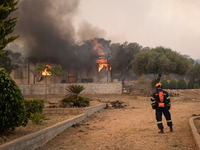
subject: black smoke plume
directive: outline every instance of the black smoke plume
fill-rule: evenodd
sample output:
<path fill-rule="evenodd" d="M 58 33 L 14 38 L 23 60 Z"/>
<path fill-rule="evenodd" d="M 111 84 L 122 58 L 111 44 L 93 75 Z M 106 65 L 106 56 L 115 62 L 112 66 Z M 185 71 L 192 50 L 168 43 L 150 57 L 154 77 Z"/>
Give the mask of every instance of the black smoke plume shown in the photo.
<path fill-rule="evenodd" d="M 57 63 L 63 66 L 69 66 L 77 62 L 77 58 L 74 43 L 75 30 L 73 26 L 73 19 L 76 14 L 78 10 L 79 0 L 66 0 L 68 1 L 62 0 L 57 1 L 47 0 L 21 0 L 18 7 L 19 7 L 18 11 L 19 21 L 16 28 L 17 31 L 20 35 L 20 40 L 23 40 L 28 49 L 27 48 L 28 57 L 37 58 L 40 62 L 44 61 L 48 61 L 52 63 Z"/>

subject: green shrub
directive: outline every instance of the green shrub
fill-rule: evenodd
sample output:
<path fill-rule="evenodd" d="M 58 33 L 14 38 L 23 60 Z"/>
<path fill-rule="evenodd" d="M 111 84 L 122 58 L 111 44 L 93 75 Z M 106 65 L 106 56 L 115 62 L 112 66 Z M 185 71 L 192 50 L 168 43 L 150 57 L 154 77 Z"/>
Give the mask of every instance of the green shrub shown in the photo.
<path fill-rule="evenodd" d="M 187 89 L 187 85 L 184 79 L 179 79 L 177 83 L 177 89 Z"/>
<path fill-rule="evenodd" d="M 68 86 L 66 90 L 72 95 L 76 97 L 78 97 L 78 96 L 85 88 L 84 89 L 83 85 L 72 85 Z"/>
<path fill-rule="evenodd" d="M 169 87 L 168 81 L 164 79 L 164 80 L 161 81 L 162 85 L 164 89 L 168 89 Z"/>
<path fill-rule="evenodd" d="M 25 98 L 25 103 L 26 113 L 26 117 L 29 118 L 30 118 L 31 114 L 39 113 L 41 114 L 43 113 L 44 103 L 44 99 L 32 98 Z"/>
<path fill-rule="evenodd" d="M 194 89 L 199 89 L 199 84 L 194 84 Z"/>
<path fill-rule="evenodd" d="M 80 107 L 86 107 L 90 105 L 90 101 L 89 98 L 84 97 L 80 97 L 80 95 L 77 99 L 78 104 L 79 102 Z"/>
<path fill-rule="evenodd" d="M 177 89 L 177 85 L 176 80 L 172 79 L 171 81 L 170 79 L 169 85 L 169 89 Z"/>
<path fill-rule="evenodd" d="M 25 111 L 24 98 L 19 88 L 14 81 L 13 81 L 8 73 L 6 73 L 5 69 L 2 69 L 1 67 L 0 72 L 0 134 L 2 134 L 5 132 L 9 132 L 11 129 L 12 131 L 16 128 L 14 127 L 20 127 L 18 126 L 24 125 L 25 117 Z"/>
<path fill-rule="evenodd" d="M 144 76 L 139 77 L 137 81 L 138 84 L 149 84 L 151 81 L 143 75 Z"/>
<path fill-rule="evenodd" d="M 30 116 L 30 120 L 32 120 L 33 124 L 41 124 L 43 119 L 46 118 L 43 116 L 45 115 L 38 112 L 34 113 L 35 114 L 31 113 Z"/>
<path fill-rule="evenodd" d="M 192 79 L 190 79 L 188 83 L 188 89 L 194 89 L 195 81 Z"/>
<path fill-rule="evenodd" d="M 65 107 L 63 108 L 68 107 L 73 107 L 75 99 L 73 96 L 68 96 L 64 98 L 63 98 L 61 102 L 61 107 Z"/>
<path fill-rule="evenodd" d="M 78 96 L 77 98 L 71 95 L 69 96 L 68 96 L 63 99 L 62 98 L 62 102 L 61 107 L 65 107 L 63 108 L 68 107 L 85 107 L 89 106 L 90 102 L 89 98 L 83 97 Z"/>

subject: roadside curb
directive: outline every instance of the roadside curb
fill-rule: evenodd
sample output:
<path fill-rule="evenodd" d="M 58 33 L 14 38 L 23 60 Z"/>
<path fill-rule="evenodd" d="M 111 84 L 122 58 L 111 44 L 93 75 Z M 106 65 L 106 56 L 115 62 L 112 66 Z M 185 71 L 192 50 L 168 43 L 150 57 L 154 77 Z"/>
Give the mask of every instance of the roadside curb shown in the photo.
<path fill-rule="evenodd" d="M 46 128 L 33 133 L 22 137 L 4 144 L 2 145 L 0 145 L 0 150 L 33 150 L 45 144 L 59 134 L 69 127 L 82 121 L 90 115 L 106 107 L 106 104 L 100 104 L 92 107 L 88 107 L 84 109 L 84 113 L 75 117 L 72 118 L 56 124 L 52 126 Z"/>
<path fill-rule="evenodd" d="M 189 120 L 190 127 L 192 131 L 192 133 L 198 148 L 200 150 L 200 134 L 198 132 L 196 127 L 194 123 L 194 119 L 199 118 L 200 116 L 194 116 L 196 117 L 191 117 Z"/>

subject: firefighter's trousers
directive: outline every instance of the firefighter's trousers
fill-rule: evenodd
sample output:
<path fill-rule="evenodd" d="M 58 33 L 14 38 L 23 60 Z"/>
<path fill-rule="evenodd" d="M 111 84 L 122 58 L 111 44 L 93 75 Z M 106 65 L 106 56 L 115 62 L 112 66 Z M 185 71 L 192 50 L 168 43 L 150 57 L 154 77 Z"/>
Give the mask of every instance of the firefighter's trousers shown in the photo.
<path fill-rule="evenodd" d="M 171 119 L 171 115 L 168 109 L 166 108 L 158 108 L 160 107 L 156 108 L 156 115 L 157 125 L 159 129 L 163 129 L 164 128 L 162 122 L 162 114 L 164 114 L 165 118 L 166 118 L 167 124 L 169 127 L 173 125 Z"/>

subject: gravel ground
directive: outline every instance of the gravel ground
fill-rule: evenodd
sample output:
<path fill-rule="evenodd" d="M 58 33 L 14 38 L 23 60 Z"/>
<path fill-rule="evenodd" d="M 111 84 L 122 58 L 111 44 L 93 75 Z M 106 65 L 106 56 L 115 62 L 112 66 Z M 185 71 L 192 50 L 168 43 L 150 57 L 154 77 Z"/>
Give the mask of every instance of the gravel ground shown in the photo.
<path fill-rule="evenodd" d="M 151 150 L 197 150 L 197 146 L 195 144 L 189 124 L 189 118 L 193 115 L 200 114 L 200 99 L 186 100 L 182 100 L 174 98 L 172 100 L 172 106 L 171 110 L 172 119 L 174 126 L 174 132 L 169 132 L 169 128 L 167 127 L 165 119 L 163 119 L 164 129 L 165 134 L 159 134 L 158 131 L 155 116 L 155 110 L 152 111 L 149 98 L 145 98 L 137 97 L 129 95 L 114 95 L 112 96 L 95 96 L 96 99 L 103 102 L 119 101 L 125 103 L 122 103 L 123 107 L 118 109 L 111 107 L 102 110 L 88 117 L 88 118 L 76 125 L 67 129 L 59 135 L 45 145 L 36 150 Z"/>

